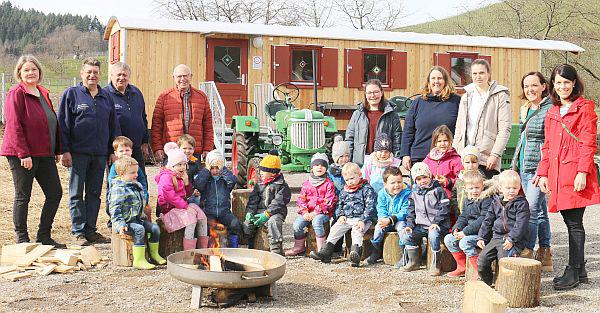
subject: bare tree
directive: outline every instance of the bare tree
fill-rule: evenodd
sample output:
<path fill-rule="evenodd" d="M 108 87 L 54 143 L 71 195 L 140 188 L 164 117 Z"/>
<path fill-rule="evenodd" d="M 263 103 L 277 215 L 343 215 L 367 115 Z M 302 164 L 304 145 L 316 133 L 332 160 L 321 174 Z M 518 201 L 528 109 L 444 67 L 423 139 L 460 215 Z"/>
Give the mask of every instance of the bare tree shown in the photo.
<path fill-rule="evenodd" d="M 303 0 L 298 2 L 298 9 L 296 12 L 300 21 L 302 25 L 314 27 L 331 27 L 333 24 L 330 19 L 332 15 L 333 7 L 333 0 Z"/>

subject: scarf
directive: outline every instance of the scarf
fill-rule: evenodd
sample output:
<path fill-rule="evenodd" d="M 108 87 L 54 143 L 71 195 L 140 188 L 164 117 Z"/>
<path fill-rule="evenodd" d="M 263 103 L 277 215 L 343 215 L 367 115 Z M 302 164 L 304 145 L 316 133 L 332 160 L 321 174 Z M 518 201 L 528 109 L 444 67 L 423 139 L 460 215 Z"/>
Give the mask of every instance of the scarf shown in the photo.
<path fill-rule="evenodd" d="M 384 168 L 392 165 L 394 160 L 394 157 L 392 153 L 391 153 L 389 158 L 386 160 L 379 160 L 376 156 L 376 152 L 372 152 L 370 156 L 371 156 L 372 166 L 380 168 Z"/>
<path fill-rule="evenodd" d="M 311 173 L 309 178 L 309 182 L 310 182 L 312 186 L 317 187 L 324 183 L 328 177 L 327 173 L 324 174 L 320 176 L 317 176 L 312 173 Z"/>
<path fill-rule="evenodd" d="M 183 112 L 182 116 L 183 128 L 184 134 L 188 134 L 189 130 L 190 120 L 190 112 L 191 112 L 190 108 L 189 99 L 191 93 L 189 88 L 185 91 L 181 92 L 181 96 L 183 100 L 182 105 L 182 110 Z"/>
<path fill-rule="evenodd" d="M 435 161 L 438 161 L 442 159 L 446 153 L 448 153 L 452 148 L 444 152 L 440 151 L 439 149 L 434 147 L 430 152 L 429 154 L 429 158 Z"/>
<path fill-rule="evenodd" d="M 346 192 L 353 193 L 355 192 L 363 186 L 363 185 L 368 182 L 363 178 L 362 177 L 358 184 L 351 186 L 350 187 L 347 183 L 344 187 L 344 189 Z"/>
<path fill-rule="evenodd" d="M 262 185 L 265 186 L 277 179 L 281 174 L 279 173 L 275 175 L 269 178 L 268 178 L 261 182 Z"/>

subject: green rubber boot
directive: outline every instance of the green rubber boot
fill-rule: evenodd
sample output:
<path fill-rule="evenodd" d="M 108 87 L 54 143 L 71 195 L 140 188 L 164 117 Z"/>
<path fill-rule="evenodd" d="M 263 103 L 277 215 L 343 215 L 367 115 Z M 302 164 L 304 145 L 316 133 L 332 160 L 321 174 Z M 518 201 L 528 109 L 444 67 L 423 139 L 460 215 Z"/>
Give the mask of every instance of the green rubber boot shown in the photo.
<path fill-rule="evenodd" d="M 156 268 L 155 267 L 155 265 L 148 263 L 148 262 L 145 257 L 146 247 L 144 246 L 133 246 L 133 266 L 134 268 L 147 270 Z"/>
<path fill-rule="evenodd" d="M 159 243 L 157 242 L 155 243 L 149 242 L 149 255 L 151 259 L 159 265 L 162 265 L 166 264 L 167 261 L 162 257 L 160 255 L 158 251 L 159 247 Z"/>

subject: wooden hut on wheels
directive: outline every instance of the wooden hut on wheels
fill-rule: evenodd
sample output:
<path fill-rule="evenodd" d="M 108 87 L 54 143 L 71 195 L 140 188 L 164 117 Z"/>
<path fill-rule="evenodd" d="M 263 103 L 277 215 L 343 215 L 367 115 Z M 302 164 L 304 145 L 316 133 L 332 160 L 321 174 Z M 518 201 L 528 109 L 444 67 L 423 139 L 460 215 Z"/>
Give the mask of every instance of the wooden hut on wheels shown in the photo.
<path fill-rule="evenodd" d="M 352 112 L 363 97 L 362 84 L 373 77 L 382 80 L 387 98 L 399 95 L 408 96 L 418 93 L 431 66 L 440 65 L 448 70 L 459 89 L 470 82 L 470 63 L 477 58 L 487 59 L 492 65 L 492 78 L 510 88 L 513 108 L 513 121 L 517 122 L 521 75 L 529 71 L 541 69 L 541 50 L 554 50 L 577 53 L 584 51 L 580 46 L 561 41 L 484 37 L 343 29 L 300 27 L 254 24 L 167 20 L 149 20 L 111 17 L 103 37 L 109 41 L 109 62 L 125 61 L 132 67 L 131 82 L 140 88 L 145 96 L 149 118 L 151 117 L 155 101 L 161 91 L 173 85 L 172 70 L 177 64 L 184 63 L 190 66 L 193 72 L 193 85 L 197 87 L 205 82 L 215 82 L 203 86 L 213 101 L 222 101 L 224 112 L 220 112 L 228 123 L 233 115 L 251 113 L 252 105 L 241 105 L 241 112 L 236 112 L 235 100 L 256 102 L 259 113 L 266 102 L 272 99 L 272 86 L 284 82 L 291 82 L 300 88 L 300 96 L 294 106 L 302 108 L 313 108 L 313 77 L 318 83 L 318 102 L 328 103 L 331 114 L 337 118 L 337 128 L 344 131 Z M 317 51 L 316 57 L 317 71 L 312 70 L 313 50 Z"/>

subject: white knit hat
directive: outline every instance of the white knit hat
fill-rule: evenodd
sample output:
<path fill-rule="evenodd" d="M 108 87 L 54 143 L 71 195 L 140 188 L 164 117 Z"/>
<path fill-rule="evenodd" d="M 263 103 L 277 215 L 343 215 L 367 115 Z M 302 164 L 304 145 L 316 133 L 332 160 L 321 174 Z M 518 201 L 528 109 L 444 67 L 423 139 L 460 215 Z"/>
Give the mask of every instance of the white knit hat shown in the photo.
<path fill-rule="evenodd" d="M 328 167 L 328 163 L 329 161 L 328 156 L 324 153 L 315 153 L 311 159 L 311 167 L 315 166 L 316 165 L 321 165 L 326 168 Z"/>
<path fill-rule="evenodd" d="M 469 155 L 474 155 L 479 161 L 480 157 L 480 152 L 478 148 L 472 145 L 469 145 L 463 148 L 461 158 L 465 159 L 464 158 Z"/>
<path fill-rule="evenodd" d="M 168 167 L 172 167 L 180 163 L 187 163 L 188 161 L 187 157 L 183 151 L 178 147 L 176 143 L 172 142 L 167 142 L 164 146 L 163 150 L 167 156 L 167 162 L 166 166 Z"/>
<path fill-rule="evenodd" d="M 206 157 L 206 168 L 209 169 L 214 166 L 218 167 L 220 171 L 221 170 L 222 170 L 224 166 L 224 158 L 220 151 L 215 149 L 209 152 Z"/>
<path fill-rule="evenodd" d="M 332 156 L 333 162 L 337 163 L 338 159 L 345 154 L 349 154 L 350 152 L 349 146 L 347 142 L 345 141 L 341 135 L 339 135 L 334 138 L 334 143 L 332 147 Z"/>
<path fill-rule="evenodd" d="M 411 176 L 413 180 L 415 180 L 419 177 L 422 176 L 426 176 L 431 178 L 431 172 L 427 164 L 426 164 L 422 162 L 418 162 L 414 164 L 413 165 L 411 169 Z"/>

